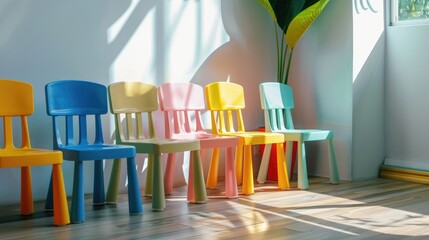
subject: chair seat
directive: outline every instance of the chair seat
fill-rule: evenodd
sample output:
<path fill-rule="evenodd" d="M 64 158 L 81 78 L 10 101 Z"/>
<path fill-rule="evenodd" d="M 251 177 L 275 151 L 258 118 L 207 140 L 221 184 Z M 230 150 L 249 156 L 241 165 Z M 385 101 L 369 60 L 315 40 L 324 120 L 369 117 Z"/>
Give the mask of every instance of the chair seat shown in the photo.
<path fill-rule="evenodd" d="M 292 130 L 287 130 L 277 133 L 281 133 L 284 135 L 285 141 L 318 141 L 327 139 L 332 138 L 332 131 L 328 130 L 308 129 L 290 129 Z"/>
<path fill-rule="evenodd" d="M 198 140 L 172 139 L 134 139 L 130 140 L 123 140 L 119 143 L 132 146 L 136 148 L 137 153 L 158 153 L 156 154 L 165 153 L 169 153 L 198 150 L 200 149 L 200 145 Z"/>
<path fill-rule="evenodd" d="M 93 144 L 91 145 L 69 145 L 60 147 L 60 149 L 63 153 L 63 158 L 66 160 L 76 161 L 95 160 L 122 158 L 135 157 L 135 148 L 131 146 L 120 145 L 102 144 Z"/>
<path fill-rule="evenodd" d="M 237 137 L 233 136 L 228 136 L 226 135 L 222 136 L 202 131 L 199 131 L 195 132 L 191 132 L 183 134 L 175 134 L 171 137 L 174 139 L 195 139 L 199 140 L 200 144 L 201 149 L 210 148 L 218 148 L 231 147 L 235 147 L 239 144 Z"/>
<path fill-rule="evenodd" d="M 220 135 L 227 136 L 234 136 L 239 138 L 239 145 L 255 145 L 266 144 L 279 143 L 283 143 L 284 141 L 284 137 L 282 133 L 274 133 L 250 131 L 248 132 L 224 133 Z"/>
<path fill-rule="evenodd" d="M 15 149 L 11 150 L 7 149 L 0 150 L 0 168 L 30 166 L 45 165 L 62 163 L 61 151 L 56 151 L 41 149 L 37 149 L 31 148 L 33 149 Z"/>
<path fill-rule="evenodd" d="M 196 132 L 191 132 L 181 133 L 177 134 L 177 133 L 172 134 L 171 138 L 174 139 L 200 139 L 211 138 L 215 136 L 215 135 L 212 134 L 204 131 L 194 131 Z"/>

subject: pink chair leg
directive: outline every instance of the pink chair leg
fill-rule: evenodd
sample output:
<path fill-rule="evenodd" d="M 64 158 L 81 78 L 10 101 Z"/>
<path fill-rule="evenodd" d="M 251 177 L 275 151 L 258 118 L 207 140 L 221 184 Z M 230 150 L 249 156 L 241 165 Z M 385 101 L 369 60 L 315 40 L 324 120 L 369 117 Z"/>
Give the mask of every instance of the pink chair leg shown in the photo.
<path fill-rule="evenodd" d="M 175 157 L 176 154 L 174 153 L 169 153 L 168 155 L 168 159 L 166 165 L 166 167 L 164 175 L 164 188 L 165 194 L 171 194 L 172 190 L 173 190 L 174 176 Z"/>
<path fill-rule="evenodd" d="M 225 180 L 226 196 L 229 198 L 237 198 L 238 196 L 238 191 L 236 178 L 235 173 L 235 164 L 233 156 L 233 150 L 232 148 L 228 148 L 226 149 L 225 168 Z"/>
<path fill-rule="evenodd" d="M 189 165 L 188 182 L 187 199 L 187 201 L 192 203 L 195 202 L 194 187 L 194 173 L 193 175 L 194 169 L 193 155 L 191 152 L 190 157 Z"/>

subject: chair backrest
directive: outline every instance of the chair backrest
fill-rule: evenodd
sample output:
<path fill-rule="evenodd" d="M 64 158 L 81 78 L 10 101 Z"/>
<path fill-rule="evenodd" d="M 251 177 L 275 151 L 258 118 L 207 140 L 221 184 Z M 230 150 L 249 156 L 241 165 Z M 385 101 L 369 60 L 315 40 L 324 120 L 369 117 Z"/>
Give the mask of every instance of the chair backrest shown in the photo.
<path fill-rule="evenodd" d="M 201 111 L 205 109 L 204 96 L 204 92 L 202 87 L 192 83 L 177 82 L 175 83 L 164 83 L 159 86 L 158 91 L 159 95 L 160 109 L 164 112 L 165 132 L 167 138 L 186 138 L 188 135 L 191 139 L 197 135 L 194 134 L 207 134 L 202 124 Z M 195 117 L 195 123 L 191 120 Z"/>
<path fill-rule="evenodd" d="M 14 80 L 0 79 L 0 115 L 3 119 L 4 149 L 11 149 L 15 148 L 13 140 L 13 128 L 12 117 L 19 117 L 21 120 L 21 132 L 22 136 L 21 145 L 22 148 L 31 148 L 28 125 L 27 116 L 31 115 L 34 111 L 33 89 L 32 85 L 24 82 Z"/>
<path fill-rule="evenodd" d="M 218 134 L 222 133 L 239 132 L 244 132 L 245 130 L 242 114 L 242 110 L 245 106 L 244 90 L 242 86 L 238 84 L 229 82 L 215 82 L 207 85 L 205 89 L 208 109 L 211 111 L 211 115 L 212 127 L 214 133 Z M 234 126 L 234 120 L 233 115 L 234 111 L 236 114 L 236 126 Z"/>
<path fill-rule="evenodd" d="M 111 113 L 115 114 L 116 136 L 117 141 L 122 141 L 132 139 L 142 139 L 146 138 L 144 135 L 144 127 L 143 114 L 147 113 L 148 125 L 148 138 L 156 138 L 156 134 L 153 116 L 152 112 L 156 111 L 158 108 L 157 87 L 153 85 L 140 82 L 118 82 L 108 86 Z M 121 119 L 124 115 L 126 124 L 122 128 Z"/>
<path fill-rule="evenodd" d="M 260 94 L 261 106 L 264 111 L 266 128 L 271 132 L 282 131 L 289 129 L 294 129 L 291 111 L 294 107 L 293 93 L 291 87 L 285 84 L 273 82 L 260 83 Z"/>
<path fill-rule="evenodd" d="M 74 145 L 75 143 L 73 117 L 76 116 L 79 118 L 79 138 L 78 144 L 83 145 L 89 144 L 88 139 L 87 115 L 94 115 L 95 123 L 95 137 L 94 144 L 102 144 L 103 142 L 102 126 L 101 121 L 101 115 L 107 113 L 107 90 L 105 86 L 97 83 L 79 80 L 60 80 L 49 83 L 45 87 L 47 114 L 53 117 L 54 139 L 54 148 L 58 148 L 63 144 L 61 140 L 59 125 L 59 117 L 64 117 L 66 122 L 65 126 L 66 130 L 66 141 L 65 145 Z"/>

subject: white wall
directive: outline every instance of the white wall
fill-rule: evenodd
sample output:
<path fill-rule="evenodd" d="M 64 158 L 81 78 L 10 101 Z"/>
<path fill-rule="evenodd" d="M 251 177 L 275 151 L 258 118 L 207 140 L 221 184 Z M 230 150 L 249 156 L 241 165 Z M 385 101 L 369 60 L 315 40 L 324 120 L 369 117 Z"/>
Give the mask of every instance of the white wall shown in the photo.
<path fill-rule="evenodd" d="M 292 75 L 289 84 L 293 86 L 296 101 L 295 112 L 297 127 L 306 128 L 333 129 L 334 133 L 334 140 L 341 178 L 349 180 L 356 180 L 376 178 L 385 155 L 384 104 L 384 48 L 385 44 L 384 31 L 384 3 L 380 1 L 331 1 L 298 44 L 292 66 Z M 322 176 L 329 176 L 327 144 L 315 143 L 309 143 L 307 160 L 310 174 Z M 374 12 L 370 11 L 366 4 L 372 4 Z"/>
<path fill-rule="evenodd" d="M 386 60 L 386 159 L 385 164 L 387 164 L 424 170 L 429 171 L 429 149 L 427 143 L 427 136 L 429 136 L 429 113 L 428 108 L 429 94 L 428 96 L 429 83 L 428 79 L 429 71 L 427 56 L 429 56 L 428 40 L 429 32 L 429 25 L 421 25 L 419 26 L 389 26 L 387 29 Z"/>
<path fill-rule="evenodd" d="M 341 178 L 351 180 L 352 120 L 352 108 L 353 104 L 352 93 L 352 67 L 353 35 L 352 28 L 353 22 L 351 1 L 330 1 L 321 14 L 298 43 L 294 52 L 291 74 L 289 84 L 293 87 L 295 100 L 294 121 L 297 128 L 307 128 L 330 129 L 334 130 L 334 142 Z M 310 141 L 307 145 L 307 158 L 309 173 L 321 176 L 329 176 L 327 144 Z"/>
<path fill-rule="evenodd" d="M 384 71 L 385 55 L 385 36 L 384 5 L 383 1 L 372 0 L 365 3 L 371 4 L 371 8 L 362 3 L 354 2 L 353 15 L 353 44 L 354 48 L 353 55 L 353 118 L 352 176 L 353 180 L 369 179 L 377 177 L 385 156 L 385 95 L 384 91 L 385 81 Z"/>
<path fill-rule="evenodd" d="M 52 142 L 51 119 L 46 115 L 44 95 L 44 86 L 49 82 L 61 79 L 83 79 L 101 83 L 106 85 L 118 81 L 142 81 L 155 84 L 172 81 L 190 81 L 205 86 L 208 82 L 230 80 L 244 85 L 246 93 L 246 105 L 247 109 L 244 113 L 248 130 L 263 126 L 263 115 L 259 105 L 259 98 L 252 97 L 258 93 L 258 84 L 264 80 L 271 79 L 276 74 L 271 61 L 275 58 L 272 23 L 265 11 L 256 1 L 240 0 L 206 0 L 202 1 L 158 0 L 122 0 L 68 1 L 44 0 L 36 1 L 14 0 L 2 0 L 0 6 L 0 78 L 15 79 L 31 83 L 34 87 L 35 99 L 35 113 L 29 120 L 33 147 L 51 148 Z M 18 169 L 0 169 L 0 203 L 19 202 L 19 190 L 20 174 Z M 33 168 L 33 187 L 35 199 L 44 199 L 47 191 L 50 173 L 50 167 Z M 73 165 L 66 161 L 63 166 L 67 192 L 70 196 L 72 187 Z M 85 163 L 85 192 L 92 192 L 92 163 Z M 113 124 L 111 117 L 104 117 L 104 134 L 106 142 L 112 142 Z M 137 160 L 141 187 L 143 190 L 145 180 L 144 157 L 139 156 Z M 176 184 L 184 184 L 184 178 L 181 172 L 181 161 L 178 160 Z M 109 177 L 110 161 L 106 165 L 106 181 Z M 125 173 L 121 182 L 123 190 L 125 185 Z M 209 161 L 204 161 L 205 171 Z"/>
<path fill-rule="evenodd" d="M 54 0 L 27 1 L 23 0 L 2 0 L 0 4 L 0 78 L 18 79 L 33 84 L 35 92 L 35 113 L 30 119 L 33 147 L 52 148 L 51 119 L 45 114 L 44 87 L 46 83 L 59 79 L 85 79 L 107 85 L 119 81 L 141 81 L 157 84 L 172 81 L 189 81 L 205 86 L 208 82 L 229 80 L 244 85 L 246 96 L 246 109 L 244 113 L 247 129 L 255 129 L 263 124 L 263 115 L 259 105 L 258 84 L 264 81 L 275 81 L 276 65 L 274 32 L 271 18 L 256 0 L 206 0 L 202 1 L 154 0 L 115 1 L 111 0 L 58 2 Z M 353 84 L 353 32 L 352 1 L 332 1 L 296 46 L 290 79 L 290 83 L 294 89 L 295 103 L 294 117 L 296 127 L 334 129 L 335 145 L 342 179 L 353 179 L 354 172 L 351 167 L 357 167 L 363 172 L 366 165 L 355 165 L 352 153 L 354 126 L 355 90 Z M 19 183 L 19 169 L 0 169 L 0 182 L 9 184 L 0 184 L 0 204 L 19 201 L 18 187 L 13 184 Z M 309 173 L 324 176 L 329 175 L 326 147 L 317 143 L 309 143 L 308 148 Z M 46 194 L 50 172 L 48 167 L 33 168 L 35 199 L 43 199 Z M 63 165 L 67 191 L 70 196 L 72 183 L 73 165 L 66 161 Z M 107 116 L 104 120 L 106 142 L 112 142 L 113 124 L 111 117 Z M 86 192 L 92 192 L 92 163 L 85 164 Z M 144 157 L 139 156 L 137 161 L 140 174 L 139 180 L 143 190 L 145 180 Z M 176 184 L 184 184 L 180 161 L 175 170 L 177 174 Z M 361 76 L 380 77 L 379 71 L 373 75 L 370 67 Z M 110 161 L 106 166 L 106 181 L 109 178 Z M 125 177 L 123 173 L 121 185 L 124 191 Z M 207 172 L 208 161 L 204 161 L 204 167 Z M 206 126 L 208 118 L 205 113 Z"/>

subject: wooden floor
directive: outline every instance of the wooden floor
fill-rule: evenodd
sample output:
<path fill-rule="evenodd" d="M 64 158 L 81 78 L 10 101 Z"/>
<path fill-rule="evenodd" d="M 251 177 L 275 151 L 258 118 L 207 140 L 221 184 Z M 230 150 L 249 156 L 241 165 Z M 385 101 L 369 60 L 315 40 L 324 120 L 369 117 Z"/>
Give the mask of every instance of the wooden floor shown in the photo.
<path fill-rule="evenodd" d="M 301 239 L 429 239 L 429 186 L 425 185 L 394 180 L 380 179 L 358 182 L 343 182 L 337 185 L 332 185 L 324 178 L 313 178 L 310 182 L 311 189 L 307 191 L 297 190 L 277 191 L 274 184 L 257 185 L 257 193 L 250 196 L 241 196 L 234 200 L 212 198 L 205 204 L 188 204 L 185 200 L 186 187 L 176 188 L 174 193 L 167 197 L 167 209 L 162 212 L 151 212 L 150 199 L 144 197 L 144 211 L 142 215 L 128 215 L 127 195 L 121 195 L 119 204 L 96 207 L 91 206 L 91 198 L 86 199 L 86 222 L 81 224 L 73 224 L 63 227 L 52 227 L 52 213 L 43 212 L 43 203 L 36 203 L 36 213 L 32 216 L 20 217 L 18 205 L 0 207 L 0 239 L 125 239 Z M 208 194 L 219 195 L 219 191 L 209 190 Z"/>

